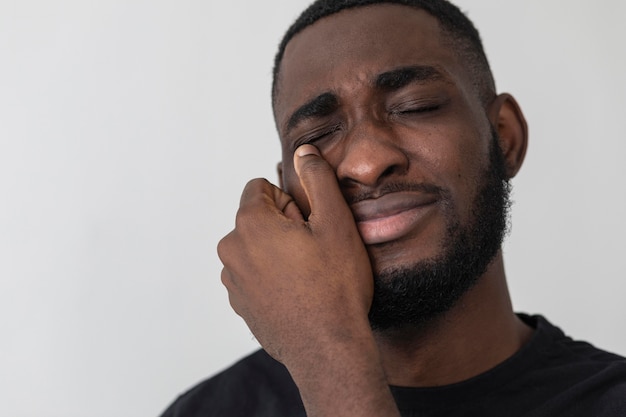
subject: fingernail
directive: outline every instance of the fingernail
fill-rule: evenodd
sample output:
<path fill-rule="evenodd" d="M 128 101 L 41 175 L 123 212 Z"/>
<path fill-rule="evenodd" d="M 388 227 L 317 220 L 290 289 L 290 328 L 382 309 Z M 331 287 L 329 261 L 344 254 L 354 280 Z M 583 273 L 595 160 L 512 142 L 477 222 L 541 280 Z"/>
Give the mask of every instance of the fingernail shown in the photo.
<path fill-rule="evenodd" d="M 303 157 L 309 155 L 315 155 L 319 156 L 320 155 L 319 151 L 315 146 L 308 144 L 304 144 L 297 148 L 295 152 L 298 157 Z"/>

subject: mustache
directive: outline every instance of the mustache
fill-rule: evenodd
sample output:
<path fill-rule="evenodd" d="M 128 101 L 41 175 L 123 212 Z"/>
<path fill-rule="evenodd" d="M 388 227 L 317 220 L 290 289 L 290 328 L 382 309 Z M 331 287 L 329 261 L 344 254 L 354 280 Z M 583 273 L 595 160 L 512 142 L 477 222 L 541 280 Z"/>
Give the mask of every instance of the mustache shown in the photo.
<path fill-rule="evenodd" d="M 433 194 L 438 195 L 441 199 L 446 198 L 449 194 L 449 192 L 443 188 L 433 184 L 427 183 L 418 183 L 395 182 L 384 184 L 376 188 L 368 189 L 362 189 L 352 193 L 345 191 L 344 193 L 344 197 L 349 206 L 359 202 L 365 200 L 378 198 L 386 194 L 397 192 L 417 192 L 427 194 Z"/>

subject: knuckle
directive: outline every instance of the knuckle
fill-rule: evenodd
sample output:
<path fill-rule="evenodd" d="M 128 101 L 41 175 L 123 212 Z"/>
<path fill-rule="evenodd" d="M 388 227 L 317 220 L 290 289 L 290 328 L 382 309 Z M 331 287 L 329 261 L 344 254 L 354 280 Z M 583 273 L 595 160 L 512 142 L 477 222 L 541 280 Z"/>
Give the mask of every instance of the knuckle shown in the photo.
<path fill-rule="evenodd" d="M 231 251 L 231 242 L 233 238 L 233 231 L 220 240 L 217 245 L 217 253 L 219 258 L 224 265 L 227 261 L 227 257 Z"/>
<path fill-rule="evenodd" d="M 228 287 L 229 281 L 228 276 L 227 278 L 227 273 L 225 268 L 222 268 L 221 274 L 220 275 L 220 279 L 222 283 L 225 287 Z"/>
<path fill-rule="evenodd" d="M 218 256 L 222 261 L 222 257 L 225 251 L 225 247 L 226 243 L 225 242 L 225 238 L 223 238 L 218 242 L 217 247 L 217 252 Z"/>
<path fill-rule="evenodd" d="M 266 182 L 267 184 L 267 180 L 263 178 L 256 178 L 249 180 L 246 184 L 243 191 L 246 192 L 247 190 L 251 190 L 256 189 L 260 187 L 263 187 Z"/>
<path fill-rule="evenodd" d="M 254 198 L 254 197 L 262 192 L 266 188 L 271 185 L 265 178 L 256 178 L 248 181 L 244 187 L 241 197 L 240 201 L 240 205 L 245 205 L 247 201 Z"/>
<path fill-rule="evenodd" d="M 220 279 L 222 284 L 226 289 L 229 295 L 233 295 L 241 291 L 240 284 L 237 275 L 232 272 L 228 267 L 224 267 L 221 272 Z"/>
<path fill-rule="evenodd" d="M 246 230 L 251 221 L 252 216 L 253 217 L 256 210 L 252 207 L 248 206 L 238 208 L 235 220 L 235 230 Z"/>

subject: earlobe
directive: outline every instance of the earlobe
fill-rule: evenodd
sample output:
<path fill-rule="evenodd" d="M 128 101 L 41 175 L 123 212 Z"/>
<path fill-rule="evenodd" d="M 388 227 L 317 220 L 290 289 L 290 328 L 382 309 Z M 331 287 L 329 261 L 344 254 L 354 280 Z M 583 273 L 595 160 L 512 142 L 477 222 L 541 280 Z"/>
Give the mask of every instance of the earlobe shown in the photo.
<path fill-rule="evenodd" d="M 488 117 L 493 127 L 497 130 L 500 141 L 500 145 L 505 159 L 508 179 L 514 177 L 521 167 L 526 153 L 528 137 L 528 129 L 526 121 L 522 112 L 516 100 L 509 94 L 504 93 L 497 96 L 489 106 L 488 111 Z"/>

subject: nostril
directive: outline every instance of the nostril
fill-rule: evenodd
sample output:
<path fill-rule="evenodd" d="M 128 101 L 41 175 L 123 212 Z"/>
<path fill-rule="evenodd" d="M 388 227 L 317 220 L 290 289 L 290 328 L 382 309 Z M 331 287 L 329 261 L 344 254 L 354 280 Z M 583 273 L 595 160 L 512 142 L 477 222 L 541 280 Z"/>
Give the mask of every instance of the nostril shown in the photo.
<path fill-rule="evenodd" d="M 384 178 L 393 175 L 394 173 L 398 173 L 397 171 L 401 170 L 399 169 L 401 168 L 396 165 L 391 165 L 393 166 L 389 166 L 380 176 L 382 178 Z"/>

